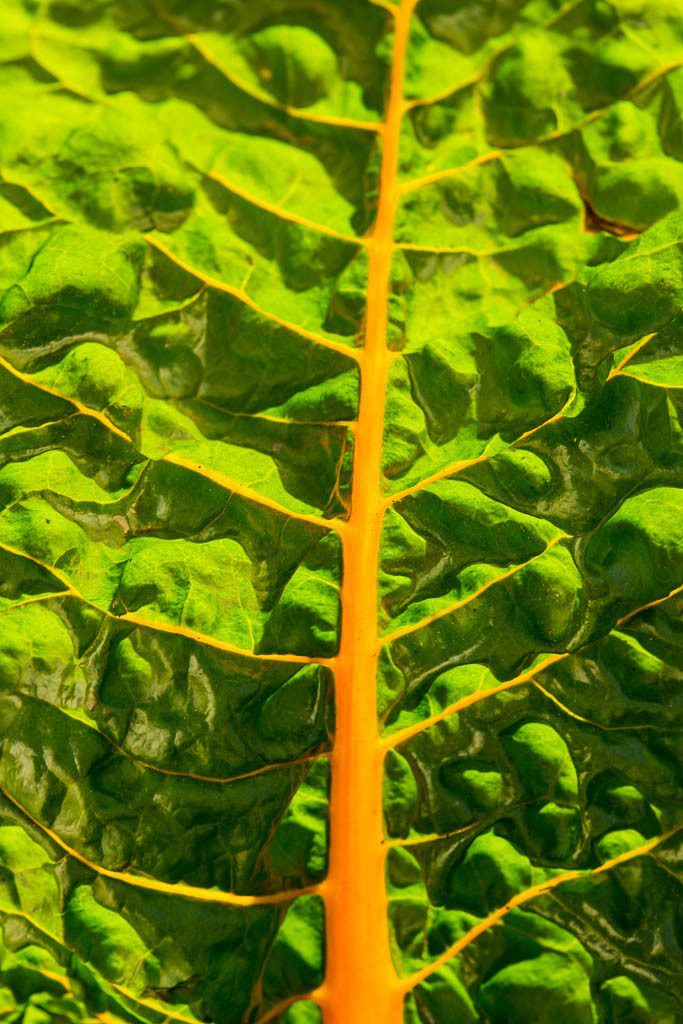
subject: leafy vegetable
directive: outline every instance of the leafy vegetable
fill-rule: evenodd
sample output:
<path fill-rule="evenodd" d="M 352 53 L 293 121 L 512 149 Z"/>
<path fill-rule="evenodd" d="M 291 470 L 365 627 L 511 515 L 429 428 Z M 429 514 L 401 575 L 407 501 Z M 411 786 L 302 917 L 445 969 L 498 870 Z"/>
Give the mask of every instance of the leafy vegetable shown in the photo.
<path fill-rule="evenodd" d="M 680 1019 L 680 931 L 677 927 L 683 530 L 681 400 L 683 384 L 683 11 L 678 0 L 513 0 L 4 0 L 0 75 L 0 1011 L 9 1024 L 322 1024 L 676 1024 Z"/>

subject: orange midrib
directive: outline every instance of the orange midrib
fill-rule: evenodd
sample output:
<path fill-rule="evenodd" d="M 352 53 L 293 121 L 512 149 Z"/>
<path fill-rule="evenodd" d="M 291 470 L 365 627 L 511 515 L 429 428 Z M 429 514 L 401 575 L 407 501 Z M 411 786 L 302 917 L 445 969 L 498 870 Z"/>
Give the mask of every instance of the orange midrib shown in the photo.
<path fill-rule="evenodd" d="M 376 701 L 378 562 L 383 506 L 381 487 L 381 460 L 386 386 L 391 356 L 386 339 L 394 220 L 398 198 L 397 172 L 405 58 L 411 12 L 417 0 L 403 0 L 395 15 L 394 53 L 389 96 L 382 133 L 382 159 L 378 213 L 373 233 L 369 240 L 369 278 L 364 351 L 360 355 L 361 390 L 355 449 L 351 515 L 343 533 L 344 575 L 342 590 L 342 636 L 336 668 L 336 735 L 332 760 L 331 829 L 330 860 L 326 899 L 327 923 L 327 962 L 325 983 L 317 994 L 325 1013 L 325 1024 L 398 1024 L 402 1018 L 402 996 L 390 954 L 382 808 L 382 773 L 384 752 L 379 739 Z"/>

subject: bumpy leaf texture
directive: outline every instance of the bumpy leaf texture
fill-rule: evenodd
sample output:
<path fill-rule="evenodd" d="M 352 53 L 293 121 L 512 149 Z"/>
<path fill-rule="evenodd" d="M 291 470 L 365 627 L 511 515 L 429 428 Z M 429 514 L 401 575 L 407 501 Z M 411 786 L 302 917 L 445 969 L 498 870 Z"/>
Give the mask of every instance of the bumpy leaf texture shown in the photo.
<path fill-rule="evenodd" d="M 680 0 L 77 0 L 2 0 L 0 39 L 0 913 L 0 1013 L 9 1024 L 318 1024 L 681 1024 L 680 918 L 677 925 L 683 515 L 683 313 L 683 7 Z"/>

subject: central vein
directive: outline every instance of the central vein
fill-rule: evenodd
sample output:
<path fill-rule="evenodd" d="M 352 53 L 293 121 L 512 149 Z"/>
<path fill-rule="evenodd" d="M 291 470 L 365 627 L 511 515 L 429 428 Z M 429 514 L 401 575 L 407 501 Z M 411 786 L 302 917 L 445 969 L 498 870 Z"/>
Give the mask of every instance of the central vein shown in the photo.
<path fill-rule="evenodd" d="M 378 564 L 382 517 L 381 464 L 385 398 L 391 355 L 386 344 L 394 220 L 398 199 L 397 169 L 403 104 L 403 80 L 410 19 L 416 0 L 403 0 L 395 15 L 394 51 L 389 95 L 383 128 L 380 193 L 376 223 L 369 244 L 370 261 L 364 349 L 360 361 L 361 389 L 355 448 L 351 514 L 343 534 L 344 574 L 342 593 L 342 634 L 336 674 L 336 727 L 332 769 L 330 870 L 327 885 L 327 977 L 319 996 L 327 1024 L 399 1024 L 402 1016 L 402 996 L 391 958 L 389 943 L 382 808 L 383 749 L 379 740 L 376 708 Z"/>

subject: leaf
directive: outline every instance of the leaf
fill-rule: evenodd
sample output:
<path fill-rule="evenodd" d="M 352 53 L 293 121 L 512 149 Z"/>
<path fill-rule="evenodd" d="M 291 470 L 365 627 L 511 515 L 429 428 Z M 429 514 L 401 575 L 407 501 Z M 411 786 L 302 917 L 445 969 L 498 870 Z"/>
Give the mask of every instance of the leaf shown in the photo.
<path fill-rule="evenodd" d="M 566 4 L 520 0 L 4 0 L 0 63 L 0 1015 L 11 1024 L 662 1024 L 680 1021 L 679 800 L 682 575 L 683 38 L 678 0 Z"/>

